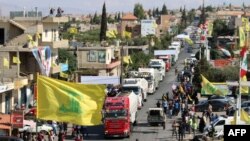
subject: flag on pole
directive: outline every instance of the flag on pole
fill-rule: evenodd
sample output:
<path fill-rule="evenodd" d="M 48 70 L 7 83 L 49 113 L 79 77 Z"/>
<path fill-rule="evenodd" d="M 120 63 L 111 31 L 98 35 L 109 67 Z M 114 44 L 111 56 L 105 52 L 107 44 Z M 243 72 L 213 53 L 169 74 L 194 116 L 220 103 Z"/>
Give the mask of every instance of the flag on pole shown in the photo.
<path fill-rule="evenodd" d="M 9 68 L 9 60 L 8 62 L 7 58 L 3 58 L 3 63 L 4 67 Z"/>
<path fill-rule="evenodd" d="M 240 92 L 242 93 L 240 94 L 248 94 L 248 88 L 249 90 L 248 86 L 241 86 Z M 247 78 L 245 74 L 241 79 L 241 82 L 247 82 Z"/>
<path fill-rule="evenodd" d="M 213 28 L 213 23 L 209 22 L 208 27 L 208 35 L 212 36 Z"/>
<path fill-rule="evenodd" d="M 21 62 L 19 58 L 14 56 L 13 57 L 13 63 L 20 64 Z"/>
<path fill-rule="evenodd" d="M 201 93 L 204 94 L 211 94 L 222 95 L 226 95 L 226 93 L 225 93 L 219 89 L 209 81 L 202 75 L 201 74 L 202 80 L 202 85 L 201 83 L 202 87 Z"/>
<path fill-rule="evenodd" d="M 110 30 L 106 31 L 106 36 L 109 38 L 116 38 L 117 36 L 117 31 L 115 30 Z"/>
<path fill-rule="evenodd" d="M 130 56 L 124 56 L 123 58 L 123 62 L 127 64 L 132 64 L 133 63 Z"/>
<path fill-rule="evenodd" d="M 242 17 L 242 26 L 248 33 L 250 30 L 249 22 L 248 18 L 246 18 Z"/>
<path fill-rule="evenodd" d="M 239 31 L 240 45 L 239 43 L 240 47 L 244 47 L 245 45 L 246 40 L 245 33 L 242 27 L 239 27 Z"/>
<path fill-rule="evenodd" d="M 54 120 L 58 122 L 67 122 L 72 123 L 78 125 L 98 125 L 102 123 L 102 116 L 101 112 L 103 105 L 105 97 L 105 85 L 89 85 L 73 83 L 55 79 L 44 76 L 39 75 L 37 79 L 38 94 L 37 97 L 37 118 L 47 120 Z"/>
<path fill-rule="evenodd" d="M 241 113 L 240 116 L 241 114 L 240 118 L 241 120 L 247 122 L 245 123 L 250 124 L 250 118 L 247 112 L 243 109 L 241 109 Z"/>
<path fill-rule="evenodd" d="M 241 78 L 246 75 L 247 71 L 247 50 L 244 46 L 244 49 L 243 47 L 240 53 L 240 55 L 244 55 L 242 56 L 243 58 L 241 64 L 240 72 L 240 76 Z"/>
<path fill-rule="evenodd" d="M 132 33 L 127 31 L 123 31 L 123 37 L 131 39 L 130 38 L 132 37 Z"/>
<path fill-rule="evenodd" d="M 189 45 L 193 45 L 193 41 L 189 38 L 185 38 L 185 40 Z"/>

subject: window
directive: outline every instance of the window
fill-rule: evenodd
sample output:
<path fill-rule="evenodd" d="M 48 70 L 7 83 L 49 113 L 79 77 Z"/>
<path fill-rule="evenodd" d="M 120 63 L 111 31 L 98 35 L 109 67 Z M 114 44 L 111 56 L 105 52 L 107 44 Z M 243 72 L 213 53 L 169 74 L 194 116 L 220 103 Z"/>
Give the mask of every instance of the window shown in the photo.
<path fill-rule="evenodd" d="M 225 125 L 225 120 L 222 120 L 220 121 L 216 124 L 216 126 Z"/>
<path fill-rule="evenodd" d="M 95 51 L 91 51 L 93 50 L 89 51 L 88 56 L 88 61 L 91 62 L 96 62 L 97 56 L 97 52 Z"/>

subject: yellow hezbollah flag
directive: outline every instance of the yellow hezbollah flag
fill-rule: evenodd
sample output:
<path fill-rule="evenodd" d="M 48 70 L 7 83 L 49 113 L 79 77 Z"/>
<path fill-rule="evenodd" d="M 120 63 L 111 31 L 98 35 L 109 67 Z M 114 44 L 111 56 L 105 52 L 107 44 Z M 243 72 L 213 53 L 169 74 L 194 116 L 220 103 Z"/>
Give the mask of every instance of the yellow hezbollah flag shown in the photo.
<path fill-rule="evenodd" d="M 131 38 L 132 37 L 132 33 L 127 31 L 123 31 L 123 37 L 127 38 Z"/>
<path fill-rule="evenodd" d="M 13 63 L 20 64 L 21 62 L 19 58 L 14 56 L 13 57 Z"/>
<path fill-rule="evenodd" d="M 202 80 L 202 87 L 201 94 L 205 95 L 208 94 L 224 95 L 227 93 L 224 93 L 220 90 L 214 85 L 209 81 L 202 75 L 201 74 Z"/>
<path fill-rule="evenodd" d="M 248 18 L 246 18 L 242 17 L 242 25 L 245 29 L 248 33 L 250 30 L 249 22 Z"/>
<path fill-rule="evenodd" d="M 185 38 L 185 40 L 189 45 L 193 45 L 193 41 L 189 38 Z"/>
<path fill-rule="evenodd" d="M 245 38 L 245 33 L 242 27 L 239 27 L 239 33 L 240 43 L 240 47 L 244 47 L 245 46 L 246 36 Z"/>
<path fill-rule="evenodd" d="M 212 36 L 213 28 L 213 23 L 210 22 L 208 25 L 208 35 Z"/>
<path fill-rule="evenodd" d="M 250 124 L 250 118 L 247 112 L 245 111 L 243 110 L 245 109 L 241 109 L 240 119 L 243 121 L 244 121 L 248 124 Z"/>
<path fill-rule="evenodd" d="M 9 67 L 9 61 L 5 58 L 3 58 L 3 63 L 4 67 L 10 68 Z"/>
<path fill-rule="evenodd" d="M 248 86 L 242 86 L 240 90 L 241 93 L 244 94 L 248 94 Z M 241 83 L 243 81 L 247 81 L 246 75 L 244 75 L 241 80 Z"/>
<path fill-rule="evenodd" d="M 185 93 L 183 88 L 182 85 L 179 85 L 179 90 L 183 95 Z"/>
<path fill-rule="evenodd" d="M 250 118 L 247 112 L 245 111 L 243 110 L 245 109 L 241 109 L 240 114 L 240 120 L 246 122 L 246 124 L 250 124 Z M 231 125 L 236 125 L 236 123 L 237 111 L 235 111 L 233 120 L 231 121 Z"/>
<path fill-rule="evenodd" d="M 124 55 L 123 60 L 126 64 L 132 64 L 133 63 L 130 56 L 125 56 Z"/>
<path fill-rule="evenodd" d="M 117 31 L 115 30 L 110 30 L 106 31 L 106 36 L 109 38 L 116 38 L 117 34 Z"/>
<path fill-rule="evenodd" d="M 101 120 L 102 117 L 101 112 L 104 101 L 105 93 L 105 85 L 88 85 L 80 84 L 54 79 L 48 77 L 42 76 L 38 76 L 37 81 L 38 90 L 37 101 L 37 118 L 47 120 L 54 120 L 60 122 L 67 122 L 79 125 L 98 125 L 102 123 Z"/>

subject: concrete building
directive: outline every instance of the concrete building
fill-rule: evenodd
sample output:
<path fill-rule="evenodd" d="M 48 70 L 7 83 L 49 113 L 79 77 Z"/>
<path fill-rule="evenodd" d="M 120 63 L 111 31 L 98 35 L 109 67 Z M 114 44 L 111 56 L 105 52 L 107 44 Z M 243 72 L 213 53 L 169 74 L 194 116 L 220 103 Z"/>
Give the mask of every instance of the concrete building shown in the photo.
<path fill-rule="evenodd" d="M 176 25 L 178 22 L 177 18 L 175 16 L 169 15 L 161 15 L 157 21 L 158 26 L 157 29 L 157 35 L 158 37 L 163 34 L 165 34 L 172 25 Z"/>
<path fill-rule="evenodd" d="M 84 75 L 103 76 L 120 76 L 121 69 L 120 64 L 121 66 L 120 50 L 119 48 L 113 47 L 83 47 L 77 49 L 77 58 L 78 76 L 78 82 L 80 78 L 80 75 Z"/>
<path fill-rule="evenodd" d="M 141 32 L 140 29 L 141 29 L 140 24 L 139 25 L 137 20 L 139 19 L 137 17 L 130 13 L 126 14 L 121 18 L 121 23 L 118 27 L 118 32 L 123 38 L 124 36 L 124 32 L 126 31 L 131 33 L 132 35 L 132 37 L 139 36 Z"/>
<path fill-rule="evenodd" d="M 155 20 L 141 20 L 141 36 L 144 37 L 148 35 L 156 35 L 156 33 L 157 25 Z"/>
<path fill-rule="evenodd" d="M 69 48 L 68 41 L 69 40 L 65 40 L 60 37 L 59 28 L 60 23 L 68 22 L 68 17 L 45 17 L 39 20 L 40 19 L 29 17 L 20 17 L 12 19 L 4 20 L 0 20 L 0 57 L 0 69 L 1 73 L 0 75 L 1 79 L 0 84 L 0 112 L 6 114 L 10 114 L 15 107 L 16 106 L 24 108 L 27 108 L 29 104 L 34 105 L 34 90 L 36 79 L 37 73 L 42 73 L 40 66 L 44 60 L 42 60 L 38 63 L 33 54 L 33 49 L 43 49 L 43 46 L 48 46 L 51 53 L 51 56 L 49 62 L 51 61 L 51 64 L 55 64 L 47 68 L 49 75 L 59 73 L 61 68 L 57 63 L 56 60 L 58 57 L 58 48 Z M 16 63 L 18 57 L 20 62 L 21 63 Z"/>

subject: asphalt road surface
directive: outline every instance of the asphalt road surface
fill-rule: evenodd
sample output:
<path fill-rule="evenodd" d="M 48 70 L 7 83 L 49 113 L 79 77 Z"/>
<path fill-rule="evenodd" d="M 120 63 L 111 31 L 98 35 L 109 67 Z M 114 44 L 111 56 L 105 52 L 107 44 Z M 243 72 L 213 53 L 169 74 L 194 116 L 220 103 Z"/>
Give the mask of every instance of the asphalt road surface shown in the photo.
<path fill-rule="evenodd" d="M 153 95 L 149 95 L 148 98 L 147 102 L 145 102 L 143 108 L 139 111 L 137 119 L 138 124 L 134 127 L 132 135 L 128 138 L 114 138 L 104 139 L 103 133 L 104 129 L 102 125 L 100 126 L 87 127 L 89 133 L 88 137 L 84 137 L 84 140 L 103 141 L 110 140 L 121 141 L 119 140 L 126 141 L 173 141 L 177 138 L 173 138 L 172 135 L 171 127 L 172 123 L 175 118 L 169 119 L 168 117 L 166 124 L 166 128 L 164 131 L 162 126 L 149 126 L 147 122 L 147 111 L 149 108 L 156 107 L 156 103 L 158 99 L 161 99 L 163 93 L 165 93 L 169 91 L 171 95 L 171 88 L 172 84 L 176 83 L 176 78 L 174 70 L 175 66 L 176 68 L 177 66 L 178 70 L 182 70 L 184 66 L 183 62 L 186 57 L 190 57 L 190 53 L 187 53 L 185 49 L 182 49 L 177 62 L 174 67 L 172 67 L 170 71 L 166 73 L 166 75 L 164 79 L 160 84 L 159 88 Z M 70 136 L 72 130 L 69 126 L 68 131 L 68 135 L 65 140 L 70 141 L 74 140 L 74 138 Z"/>

